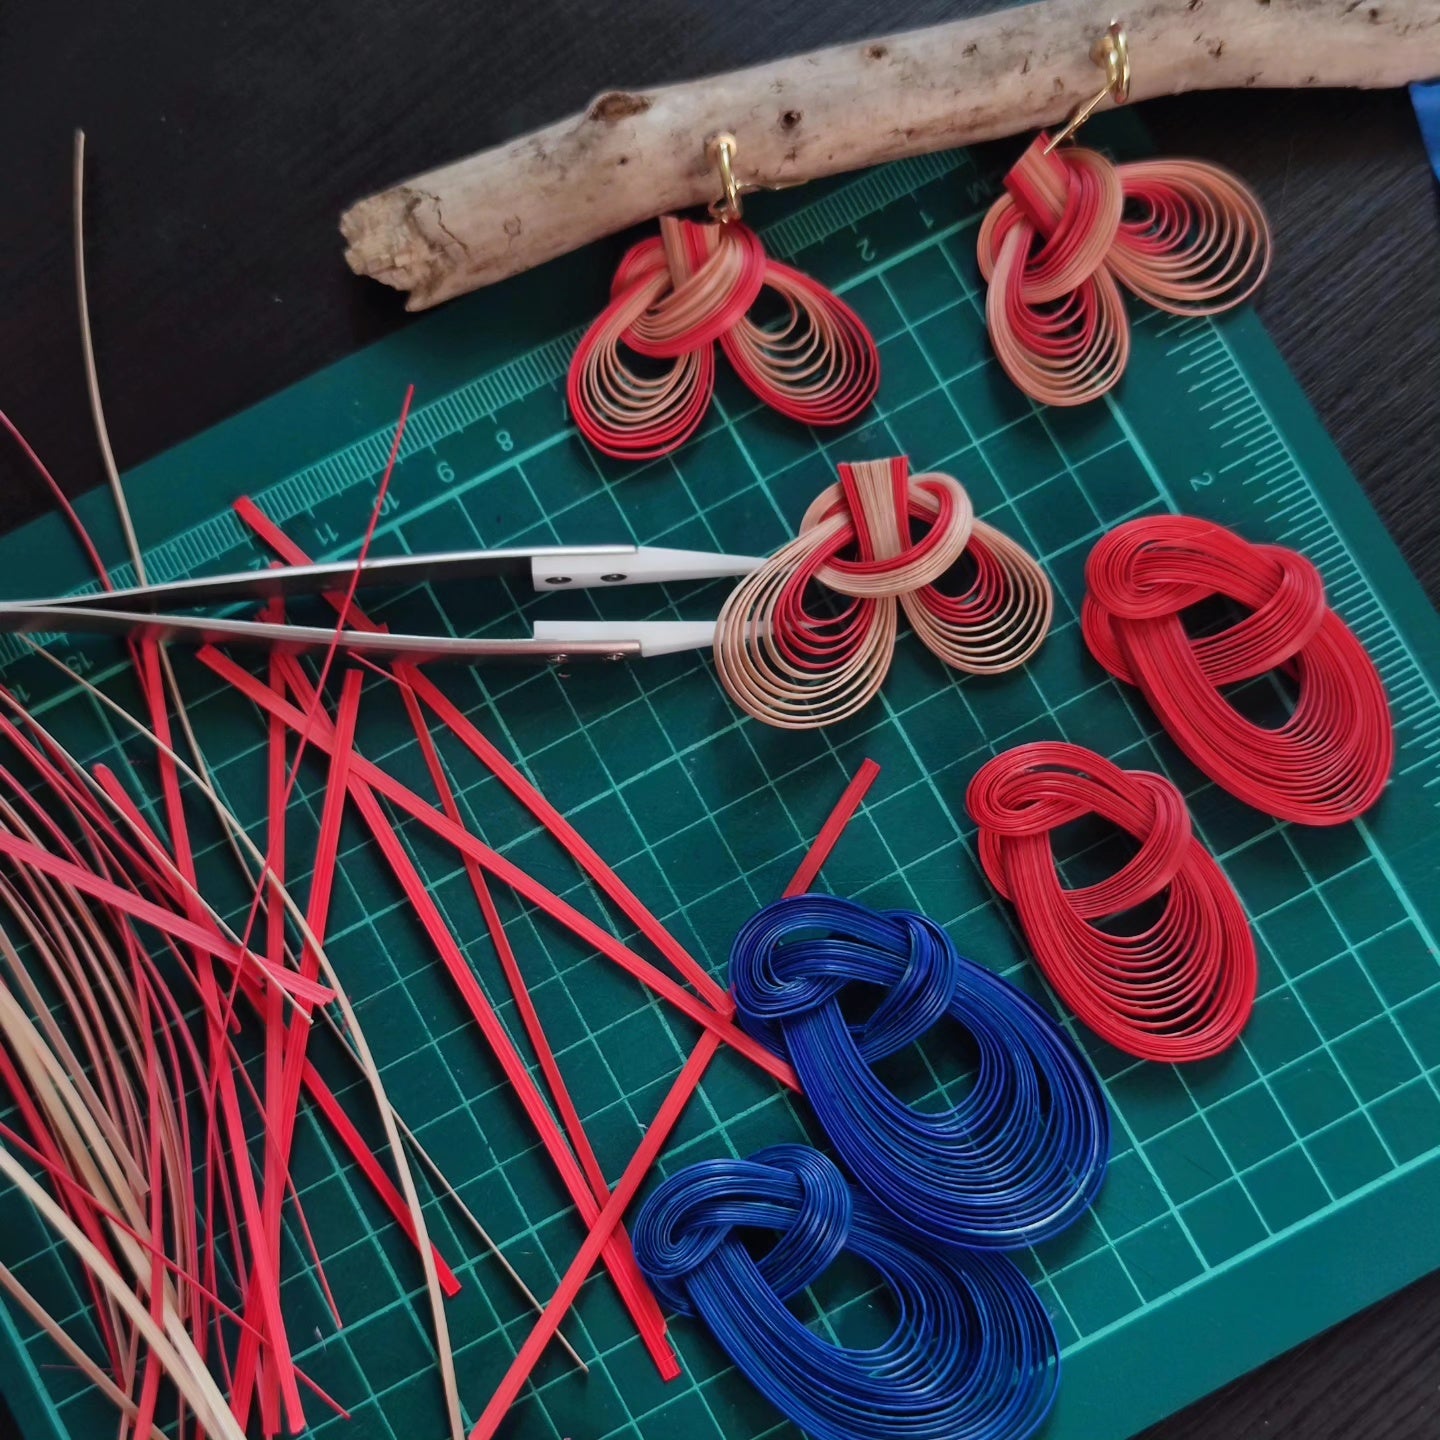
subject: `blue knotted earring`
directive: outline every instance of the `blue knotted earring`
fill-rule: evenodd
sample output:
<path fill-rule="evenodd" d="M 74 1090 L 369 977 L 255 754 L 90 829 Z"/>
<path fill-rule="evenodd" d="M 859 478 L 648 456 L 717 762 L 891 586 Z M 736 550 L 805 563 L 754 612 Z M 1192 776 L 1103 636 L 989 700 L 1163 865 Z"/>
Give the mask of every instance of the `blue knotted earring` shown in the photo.
<path fill-rule="evenodd" d="M 1063 1230 L 1086 1210 L 1101 1185 L 1109 1153 L 1109 1113 L 1093 1071 L 1054 1021 L 1016 987 L 957 953 L 946 932 L 922 915 L 875 911 L 846 900 L 815 894 L 778 901 L 743 926 L 732 947 L 729 982 L 743 1020 L 792 1064 L 825 1133 L 862 1185 L 907 1226 L 943 1243 L 1002 1250 L 1034 1244 Z M 921 1111 L 901 1103 L 874 1075 L 872 1064 L 912 1043 L 947 1013 L 969 1031 L 979 1052 L 978 1071 L 966 1096 L 943 1114 Z M 839 992 L 851 982 L 883 987 L 889 992 L 867 1021 L 852 1028 L 840 1010 Z"/>
<path fill-rule="evenodd" d="M 1035 1290 L 1006 1255 L 923 1244 L 880 1205 L 848 1185 L 832 1161 L 808 1147 L 782 1144 L 743 1160 L 699 1161 L 665 1182 L 649 1197 L 631 1233 L 640 1266 L 671 1310 L 702 1317 L 739 1370 L 782 1412 L 816 1440 L 903 1435 L 909 1440 L 942 1440 L 983 1435 L 988 1440 L 1023 1440 L 1041 1424 L 1052 1406 L 1059 1377 L 1059 1349 L 1051 1322 Z M 875 1349 L 851 1350 L 824 1341 L 791 1313 L 784 1302 L 812 1283 L 843 1250 L 871 1264 L 892 1292 L 898 1320 L 889 1338 Z M 779 1232 L 775 1244 L 757 1261 L 735 1233 L 739 1230 Z"/>

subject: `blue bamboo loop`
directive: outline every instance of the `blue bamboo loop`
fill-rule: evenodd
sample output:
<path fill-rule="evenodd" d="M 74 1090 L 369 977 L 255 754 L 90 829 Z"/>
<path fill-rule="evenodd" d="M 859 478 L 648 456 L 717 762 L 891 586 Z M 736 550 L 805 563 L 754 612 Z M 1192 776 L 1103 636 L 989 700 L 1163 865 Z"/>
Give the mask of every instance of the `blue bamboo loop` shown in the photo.
<path fill-rule="evenodd" d="M 1038 1004 L 998 976 L 958 954 L 945 931 L 924 916 L 900 911 L 881 913 L 843 899 L 813 894 L 784 899 L 765 908 L 743 927 L 731 948 L 730 983 L 742 1019 L 773 1048 L 791 1061 L 824 1132 L 860 1182 L 903 1223 L 940 1242 L 1002 1250 L 1036 1243 L 1063 1230 L 1084 1212 L 1101 1186 L 1109 1153 L 1109 1118 L 1105 1100 L 1089 1064 Z M 903 1105 L 876 1077 L 871 1065 L 918 1039 L 946 1013 L 967 1029 L 979 1050 L 976 1073 L 965 1097 L 941 1114 Z M 854 982 L 884 988 L 887 993 L 867 1021 L 851 1026 L 841 1012 L 839 992 Z"/>
<path fill-rule="evenodd" d="M 861 1191 L 852 1190 L 832 1161 L 806 1146 L 781 1144 L 745 1160 L 700 1161 L 663 1183 L 646 1201 L 631 1233 L 639 1265 L 672 1310 L 701 1317 L 740 1371 L 784 1414 L 815 1440 L 1024 1440 L 1040 1426 L 1052 1406 L 1059 1377 L 1059 1349 L 1051 1322 L 1035 1290 L 1007 1256 L 925 1243 Z M 788 1310 L 785 1301 L 812 1283 L 843 1250 L 871 1264 L 890 1290 L 898 1320 L 889 1338 L 872 1349 L 844 1349 L 816 1335 Z M 735 1231 L 778 1231 L 777 1242 L 757 1261 Z"/>

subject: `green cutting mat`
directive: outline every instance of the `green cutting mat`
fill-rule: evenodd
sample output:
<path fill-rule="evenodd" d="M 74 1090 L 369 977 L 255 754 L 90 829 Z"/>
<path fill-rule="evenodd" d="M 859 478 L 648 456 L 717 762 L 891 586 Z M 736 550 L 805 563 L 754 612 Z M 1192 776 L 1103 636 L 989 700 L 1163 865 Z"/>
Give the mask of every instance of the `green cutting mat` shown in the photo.
<path fill-rule="evenodd" d="M 983 759 L 1020 741 L 1058 735 L 1175 777 L 1253 917 L 1262 956 L 1260 998 L 1243 1042 L 1224 1058 L 1183 1069 L 1137 1063 L 1083 1036 L 1114 1105 L 1116 1158 L 1094 1215 L 1023 1261 L 1050 1307 L 1066 1353 L 1055 1440 L 1121 1438 L 1440 1263 L 1440 1033 L 1437 619 L 1250 313 L 1215 323 L 1140 316 L 1129 374 L 1114 399 L 1074 413 L 1036 410 L 996 372 L 985 341 L 973 235 L 1005 157 L 956 153 L 903 163 L 836 185 L 752 202 L 770 248 L 843 291 L 881 339 L 881 400 L 865 424 L 822 439 L 760 410 L 727 380 L 702 436 L 673 458 L 638 469 L 598 461 L 567 429 L 559 381 L 579 323 L 601 305 L 615 245 L 466 300 L 138 469 L 128 482 L 153 579 L 264 562 L 226 507 L 246 492 L 318 555 L 353 554 L 406 381 L 419 396 L 376 546 L 386 551 L 613 539 L 760 552 L 783 540 L 841 459 L 898 452 L 961 477 L 982 513 L 1041 555 L 1061 594 L 1055 632 L 1029 670 L 995 681 L 958 681 L 908 638 L 882 699 L 855 722 L 820 734 L 785 735 L 736 718 L 702 656 L 556 671 L 436 669 L 438 678 L 720 976 L 736 924 L 776 893 L 861 757 L 875 756 L 885 773 L 822 879 L 831 888 L 878 906 L 916 906 L 946 923 L 966 952 L 1041 992 L 1010 917 L 978 872 L 962 794 Z M 1163 509 L 1200 513 L 1308 552 L 1385 675 L 1400 736 L 1395 784 L 1363 823 L 1323 832 L 1278 825 L 1217 791 L 1181 759 L 1137 700 L 1089 661 L 1075 624 L 1084 556 L 1107 526 Z M 398 1105 L 537 1291 L 547 1294 L 582 1235 L 547 1165 L 383 869 L 357 831 L 347 834 L 332 945 Z M 284 1293 L 299 1361 L 356 1416 L 316 1427 L 325 1436 L 438 1437 L 443 1417 L 413 1259 L 315 1121 L 302 1121 L 294 1166 L 347 1326 L 337 1334 L 292 1240 Z M 552 1352 L 509 1425 L 514 1436 L 756 1440 L 791 1435 L 692 1322 L 674 1326 L 686 1377 L 660 1385 L 604 1278 L 587 1285 L 567 1332 L 594 1365 L 587 1381 Z M 544 1019 L 608 1173 L 617 1175 L 696 1036 L 567 937 L 508 903 L 505 913 Z M 474 1417 L 529 1326 L 528 1310 L 444 1202 L 428 1215 L 466 1287 L 451 1307 L 464 1401 Z M 798 1135 L 797 1106 L 726 1055 L 683 1121 L 661 1169 Z M 100 1434 L 109 1414 L 22 1320 L 4 1310 L 0 1378 L 30 1440 Z M 256 717 L 185 660 L 182 678 L 224 788 L 247 821 L 262 818 L 262 733 Z M 593 914 L 604 909 L 559 853 L 448 740 L 444 749 L 476 829 Z M 586 598 L 506 599 L 479 587 L 396 597 L 381 613 L 396 626 L 509 630 Z M 6 676 L 82 755 L 121 757 L 148 791 L 145 753 L 10 646 Z M 0 1197 L 0 1255 L 61 1316 L 84 1309 L 75 1278 L 15 1196 Z M 49 520 L 0 542 L 4 592 L 40 595 L 85 579 L 70 540 Z M 473 900 L 451 857 L 404 828 L 491 994 L 501 985 Z M 370 686 L 360 724 L 361 748 L 423 787 L 423 774 L 393 694 Z M 945 1082 L 963 1084 L 965 1040 L 953 1029 L 892 1077 L 902 1092 L 937 1104 Z M 818 1296 L 844 1336 L 874 1328 L 863 1276 Z M 608 594 L 606 603 L 664 615 L 714 613 L 718 589 L 688 595 Z M 56 648 L 128 697 L 112 648 L 89 642 Z M 291 855 L 312 839 L 323 771 L 312 769 L 298 794 Z M 1072 875 L 1114 861 L 1113 846 L 1079 836 Z M 323 1064 L 368 1124 L 364 1097 L 333 1054 Z M 218 855 L 209 856 L 214 889 L 240 899 Z M 98 499 L 90 507 L 112 556 L 121 547 Z"/>

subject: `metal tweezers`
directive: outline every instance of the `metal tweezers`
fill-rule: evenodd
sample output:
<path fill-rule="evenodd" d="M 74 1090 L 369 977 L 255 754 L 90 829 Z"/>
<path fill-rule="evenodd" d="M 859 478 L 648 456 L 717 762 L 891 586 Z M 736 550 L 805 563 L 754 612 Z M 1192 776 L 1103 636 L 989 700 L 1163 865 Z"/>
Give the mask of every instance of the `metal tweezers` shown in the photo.
<path fill-rule="evenodd" d="M 377 632 L 172 613 L 177 610 L 303 595 L 346 594 L 357 574 L 354 560 L 247 571 L 155 585 L 22 602 L 0 602 L 0 633 L 84 633 L 152 637 L 188 644 L 248 642 L 297 650 L 333 646 L 350 653 L 461 660 L 504 659 L 637 658 L 702 648 L 713 641 L 714 621 L 651 620 L 637 621 L 539 621 L 528 638 L 463 637 Z M 478 550 L 366 559 L 360 563 L 357 590 L 409 587 L 426 583 L 503 579 L 528 580 L 537 592 L 713 579 L 746 575 L 763 563 L 756 557 L 629 545 Z"/>

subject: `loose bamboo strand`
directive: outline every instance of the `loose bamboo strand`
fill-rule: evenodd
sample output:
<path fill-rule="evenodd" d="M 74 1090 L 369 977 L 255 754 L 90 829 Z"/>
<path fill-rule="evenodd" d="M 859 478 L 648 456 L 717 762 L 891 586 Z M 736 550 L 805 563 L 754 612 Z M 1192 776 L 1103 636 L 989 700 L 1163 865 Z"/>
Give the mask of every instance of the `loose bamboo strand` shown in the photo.
<path fill-rule="evenodd" d="M 74 142 L 73 184 L 73 240 L 75 279 L 82 346 L 89 399 L 94 426 L 112 496 L 138 584 L 146 583 L 145 567 L 116 464 L 101 403 L 88 302 L 84 240 L 84 204 L 85 136 L 83 130 L 76 130 Z"/>

